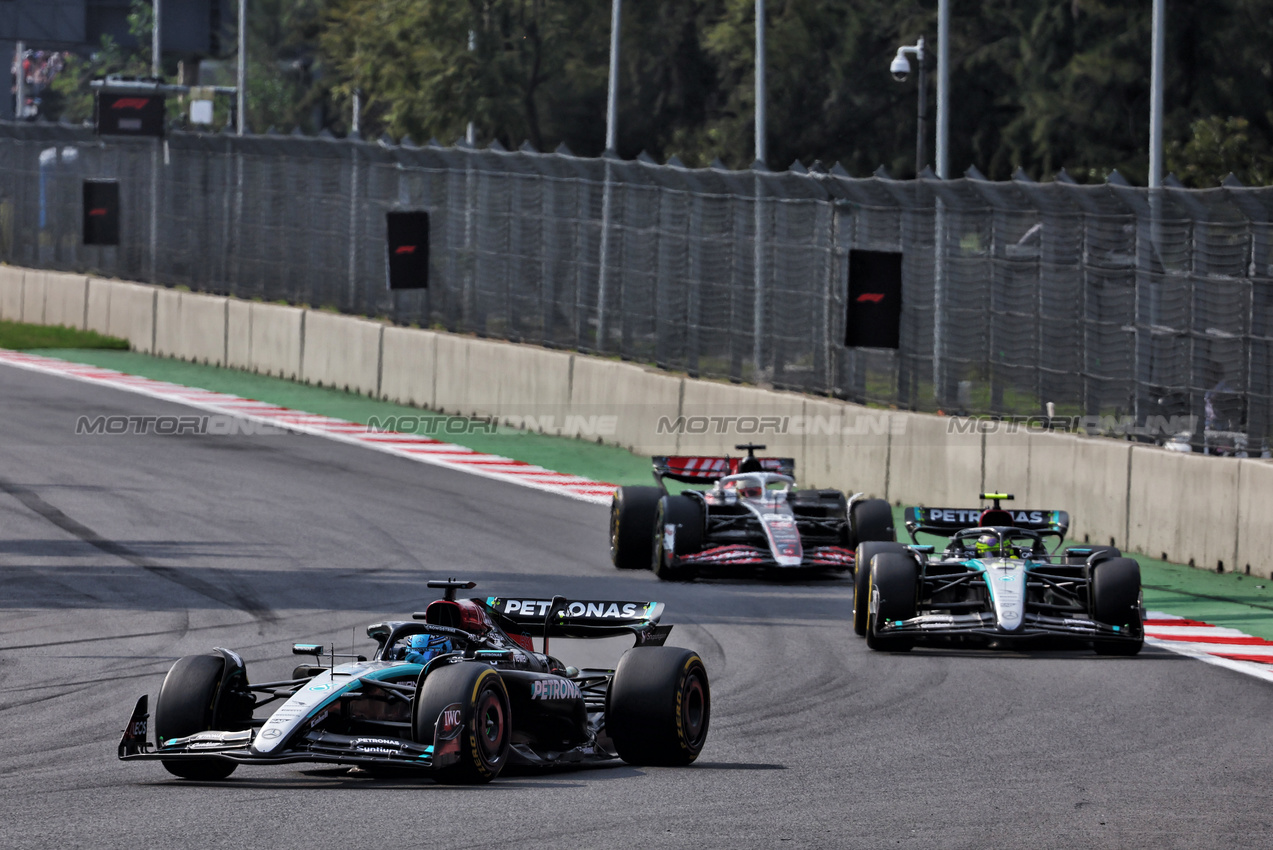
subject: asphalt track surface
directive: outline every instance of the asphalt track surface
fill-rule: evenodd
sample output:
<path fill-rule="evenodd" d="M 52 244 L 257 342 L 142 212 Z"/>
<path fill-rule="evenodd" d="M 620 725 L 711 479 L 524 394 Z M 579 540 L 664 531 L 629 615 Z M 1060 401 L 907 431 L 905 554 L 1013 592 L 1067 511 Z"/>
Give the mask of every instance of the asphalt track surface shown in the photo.
<path fill-rule="evenodd" d="M 0 367 L 0 846 L 9 847 L 862 847 L 1128 847 L 1267 846 L 1273 816 L 1265 783 L 1273 766 L 1273 685 L 1150 648 L 1135 659 L 1098 658 L 1085 651 L 1010 652 L 918 650 L 901 657 L 870 653 L 847 627 L 852 587 L 843 578 L 784 585 L 741 579 L 668 586 L 647 573 L 621 574 L 607 564 L 607 509 L 305 436 L 74 436 L 79 415 L 182 413 L 169 403 Z M 173 659 L 220 645 L 241 651 L 255 680 L 288 677 L 292 640 L 347 643 L 371 621 L 408 616 L 434 598 L 424 580 L 448 574 L 478 581 L 477 594 L 665 601 L 674 643 L 699 650 L 712 678 L 713 717 L 708 743 L 698 763 L 683 769 L 608 767 L 502 777 L 486 787 L 452 789 L 417 777 L 385 779 L 324 766 L 242 767 L 225 783 L 174 780 L 156 763 L 119 763 L 117 739 L 138 694 L 154 694 Z"/>

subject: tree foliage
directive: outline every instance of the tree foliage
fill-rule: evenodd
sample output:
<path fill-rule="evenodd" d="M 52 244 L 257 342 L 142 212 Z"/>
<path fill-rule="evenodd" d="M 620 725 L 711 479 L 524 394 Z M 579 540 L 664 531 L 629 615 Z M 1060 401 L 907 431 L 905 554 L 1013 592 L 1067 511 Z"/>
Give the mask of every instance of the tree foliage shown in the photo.
<path fill-rule="evenodd" d="M 580 155 L 599 155 L 604 147 L 611 4 L 594 0 L 253 0 L 249 117 L 252 128 L 300 126 L 348 132 L 354 92 L 360 93 L 363 134 L 455 141 L 472 121 L 480 141 L 550 150 L 563 142 Z M 949 168 L 956 175 L 972 164 L 993 179 L 1006 179 L 1019 167 L 1036 179 L 1048 179 L 1062 167 L 1079 180 L 1102 180 L 1115 168 L 1134 183 L 1147 179 L 1152 4 L 1099 0 L 951 0 Z M 924 34 L 930 53 L 928 161 L 934 158 L 936 0 L 767 0 L 768 166 L 839 161 L 853 174 L 869 174 L 881 165 L 900 178 L 914 174 L 918 75 L 899 85 L 887 72 L 894 51 Z M 720 159 L 730 167 L 747 167 L 753 160 L 755 0 L 624 0 L 621 50 L 618 154 L 630 158 L 645 150 L 660 161 L 673 155 L 694 166 Z M 1189 185 L 1212 185 L 1231 170 L 1246 182 L 1267 182 L 1273 125 L 1273 57 L 1263 42 L 1273 27 L 1271 0 L 1175 0 L 1168 4 L 1165 117 L 1168 164 Z M 76 68 L 78 76 L 145 65 L 144 49 L 131 58 L 110 45 Z M 140 27 L 148 4 L 133 0 Z"/>

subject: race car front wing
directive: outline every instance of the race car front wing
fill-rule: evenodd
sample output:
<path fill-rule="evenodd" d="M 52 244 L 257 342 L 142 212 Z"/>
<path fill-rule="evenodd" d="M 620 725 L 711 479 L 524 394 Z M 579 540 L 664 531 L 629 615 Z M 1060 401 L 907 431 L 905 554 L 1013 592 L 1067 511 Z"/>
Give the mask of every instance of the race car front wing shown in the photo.
<path fill-rule="evenodd" d="M 993 612 L 964 614 L 922 614 L 911 619 L 886 621 L 877 624 L 879 634 L 925 636 L 970 635 L 998 638 L 1019 638 L 1066 637 L 1081 639 L 1119 640 L 1140 640 L 1142 633 L 1127 628 L 1112 626 L 1084 617 L 1058 617 L 1026 612 L 1019 628 L 1009 630 L 1001 628 Z"/>
<path fill-rule="evenodd" d="M 744 544 L 731 544 L 714 547 L 700 552 L 677 556 L 677 564 L 713 565 L 726 566 L 751 565 L 777 568 L 781 566 L 768 549 Z M 851 570 L 854 562 L 854 553 L 846 548 L 835 546 L 822 546 L 805 550 L 798 568 L 809 568 Z"/>
<path fill-rule="evenodd" d="M 268 753 L 260 753 L 251 745 L 259 731 L 255 729 L 236 731 L 206 731 L 153 744 L 148 739 L 148 697 L 143 695 L 138 701 L 119 744 L 118 757 L 122 760 L 173 760 L 213 758 L 248 764 L 273 764 L 303 762 L 319 762 L 354 765 L 392 765 L 406 768 L 433 769 L 456 763 L 460 757 L 460 735 L 465 726 L 454 720 L 462 715 L 459 704 L 449 705 L 441 713 L 435 726 L 435 744 L 424 744 L 390 737 L 343 735 L 323 730 L 313 729 L 299 733 L 282 749 Z"/>

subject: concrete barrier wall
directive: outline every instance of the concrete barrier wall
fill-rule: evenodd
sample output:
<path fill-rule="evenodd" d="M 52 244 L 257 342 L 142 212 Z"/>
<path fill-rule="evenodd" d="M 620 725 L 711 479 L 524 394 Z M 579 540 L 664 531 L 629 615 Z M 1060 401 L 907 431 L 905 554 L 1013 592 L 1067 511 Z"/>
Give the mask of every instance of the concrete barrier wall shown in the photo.
<path fill-rule="evenodd" d="M 1236 507 L 1238 535 L 1236 556 L 1233 569 L 1242 572 L 1267 577 L 1273 574 L 1273 523 L 1270 519 L 1273 515 L 1273 463 L 1265 460 L 1242 460 L 1239 464 L 1238 498 Z"/>
<path fill-rule="evenodd" d="M 22 317 L 23 323 L 38 324 L 44 324 L 44 313 L 46 290 L 47 271 L 39 270 L 27 270 L 23 276 Z"/>
<path fill-rule="evenodd" d="M 982 434 L 971 427 L 959 432 L 968 422 L 951 418 L 909 413 L 895 415 L 896 426 L 891 439 L 889 479 L 889 499 L 895 503 L 934 506 L 961 506 L 978 504 L 977 497 L 982 485 Z"/>
<path fill-rule="evenodd" d="M 559 435 L 565 433 L 571 412 L 571 354 L 529 346 L 443 334 L 437 336 L 434 346 L 434 402 L 436 409 L 463 415 L 494 416 L 505 422 L 534 431 Z"/>
<path fill-rule="evenodd" d="M 803 445 L 797 468 L 798 480 L 804 486 L 840 489 L 850 493 L 861 492 L 871 497 L 888 498 L 889 456 L 892 426 L 900 420 L 892 413 L 840 402 L 806 399 L 803 405 Z"/>
<path fill-rule="evenodd" d="M 25 270 L 18 267 L 0 266 L 0 319 L 11 321 L 22 321 L 23 281 Z"/>
<path fill-rule="evenodd" d="M 305 316 L 305 340 L 301 370 L 305 382 L 375 397 L 379 395 L 382 324 L 362 319 L 324 312 L 308 311 Z"/>
<path fill-rule="evenodd" d="M 155 316 L 156 299 L 159 288 L 145 285 L 112 281 L 108 283 L 110 289 L 107 334 L 128 340 L 132 350 L 153 354 L 154 346 Z"/>
<path fill-rule="evenodd" d="M 155 348 L 153 353 L 159 356 L 185 359 L 182 342 L 181 303 L 182 293 L 176 290 L 161 288 L 156 291 L 155 312 Z"/>
<path fill-rule="evenodd" d="M 86 320 L 86 329 L 103 334 L 109 334 L 109 318 L 110 296 L 113 286 L 112 282 L 97 278 L 88 278 Z"/>
<path fill-rule="evenodd" d="M 45 272 L 45 287 L 44 324 L 84 329 L 86 323 L 87 277 L 83 275 L 76 275 L 57 272 Z"/>
<path fill-rule="evenodd" d="M 252 303 L 230 298 L 227 305 L 225 339 L 226 365 L 230 368 L 253 372 L 252 345 Z"/>
<path fill-rule="evenodd" d="M 616 416 L 613 436 L 603 438 L 605 442 L 620 446 L 640 455 L 676 454 L 678 448 L 675 435 L 658 433 L 659 419 L 665 417 L 675 420 L 680 408 L 683 379 L 632 364 L 605 360 L 576 355 L 573 361 L 570 410 L 572 414 L 581 417 L 611 415 Z"/>
<path fill-rule="evenodd" d="M 179 356 L 190 361 L 218 366 L 225 366 L 227 339 L 227 298 L 193 293 L 181 293 L 180 310 Z"/>
<path fill-rule="evenodd" d="M 380 394 L 382 399 L 403 404 L 435 409 L 434 386 L 437 343 L 440 335 L 433 332 L 411 328 L 385 327 L 383 339 Z"/>
<path fill-rule="evenodd" d="M 1128 491 L 1128 548 L 1152 556 L 1209 569 L 1232 568 L 1237 557 L 1239 488 L 1238 479 L 1241 462 L 1237 459 L 1209 457 L 1171 452 L 1154 447 L 1133 447 Z"/>
<path fill-rule="evenodd" d="M 307 311 L 298 308 L 252 302 L 250 306 L 249 328 L 251 369 L 261 373 L 297 381 L 302 375 L 305 315 Z"/>
<path fill-rule="evenodd" d="M 388 327 L 365 319 L 79 276 L 0 266 L 0 318 L 84 327 L 128 339 L 133 349 L 334 386 L 450 413 L 488 415 L 538 430 L 619 445 L 641 455 L 684 453 L 734 453 L 733 445 L 751 441 L 769 446 L 768 453 L 795 456 L 801 484 L 863 492 L 904 504 L 971 506 L 985 487 L 1014 492 L 1019 507 L 1065 509 L 1072 515 L 1071 537 L 1215 569 L 1218 565 L 1269 577 L 1273 561 L 1273 463 L 1184 455 L 1113 440 L 1032 431 L 1012 433 L 951 418 L 869 409 L 842 402 L 675 376 L 642 366 L 538 348 L 413 329 Z"/>

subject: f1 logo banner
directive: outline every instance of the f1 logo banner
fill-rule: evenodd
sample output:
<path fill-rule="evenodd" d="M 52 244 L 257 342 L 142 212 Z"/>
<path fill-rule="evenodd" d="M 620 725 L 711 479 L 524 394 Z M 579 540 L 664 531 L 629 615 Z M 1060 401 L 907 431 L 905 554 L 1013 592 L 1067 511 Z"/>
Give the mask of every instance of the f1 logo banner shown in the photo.
<path fill-rule="evenodd" d="M 99 134 L 160 137 L 164 136 L 165 112 L 165 100 L 163 94 L 145 95 L 98 92 L 96 96 L 95 115 L 95 131 Z"/>
<path fill-rule="evenodd" d="M 387 212 L 388 280 L 390 290 L 419 289 L 428 287 L 429 246 L 429 213 L 424 211 Z"/>
<path fill-rule="evenodd" d="M 902 286 L 902 253 L 852 250 L 849 256 L 849 272 L 845 343 L 846 347 L 881 348 L 898 349 L 900 340 L 900 322 Z"/>
<path fill-rule="evenodd" d="M 83 185 L 83 245 L 119 245 L 119 183 L 115 180 L 84 180 Z"/>

